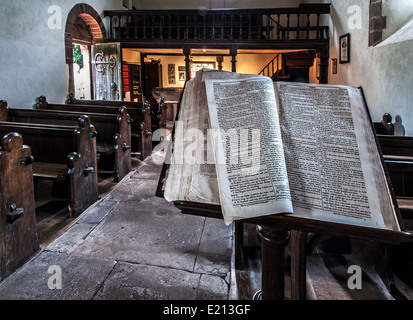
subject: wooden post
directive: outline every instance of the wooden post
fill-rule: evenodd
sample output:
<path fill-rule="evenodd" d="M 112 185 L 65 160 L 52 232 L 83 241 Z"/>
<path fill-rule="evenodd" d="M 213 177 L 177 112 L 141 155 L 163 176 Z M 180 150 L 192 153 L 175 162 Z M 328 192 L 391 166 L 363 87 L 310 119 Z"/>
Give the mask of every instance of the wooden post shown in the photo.
<path fill-rule="evenodd" d="M 307 239 L 308 233 L 299 231 L 292 230 L 291 233 L 291 296 L 291 300 L 306 300 L 306 252 Z"/>
<path fill-rule="evenodd" d="M 257 231 L 262 240 L 261 248 L 262 260 L 262 300 L 284 300 L 284 294 L 285 286 L 284 282 L 285 274 L 285 247 L 288 243 L 288 231 L 284 229 L 257 226 Z"/>
<path fill-rule="evenodd" d="M 222 64 L 224 60 L 224 57 L 222 56 L 218 56 L 217 55 L 216 60 L 218 63 L 218 70 L 222 70 L 223 68 Z"/>
<path fill-rule="evenodd" d="M 244 225 L 242 221 L 235 221 L 234 235 L 235 257 L 235 267 L 237 268 L 241 268 L 243 264 L 244 259 L 243 244 L 243 230 Z"/>
<path fill-rule="evenodd" d="M 319 50 L 320 66 L 320 78 L 319 80 L 320 84 L 327 84 L 328 82 L 328 78 L 329 54 L 329 50 L 327 46 L 326 48 L 322 49 Z"/>
<path fill-rule="evenodd" d="M 185 64 L 186 80 L 190 80 L 191 76 L 190 67 L 190 59 L 191 49 L 189 48 L 185 48 L 183 49 L 183 53 L 185 56 Z"/>
<path fill-rule="evenodd" d="M 231 48 L 230 50 L 230 54 L 232 57 L 231 64 L 232 62 L 232 72 L 236 72 L 236 64 L 237 60 L 236 59 L 237 53 L 237 49 L 235 48 Z"/>

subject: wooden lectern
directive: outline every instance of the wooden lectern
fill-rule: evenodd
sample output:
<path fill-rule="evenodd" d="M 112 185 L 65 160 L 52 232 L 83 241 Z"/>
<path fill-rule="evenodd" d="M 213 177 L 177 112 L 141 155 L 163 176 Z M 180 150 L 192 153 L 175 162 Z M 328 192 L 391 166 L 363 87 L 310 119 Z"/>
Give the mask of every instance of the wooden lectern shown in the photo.
<path fill-rule="evenodd" d="M 316 220 L 290 215 L 277 214 L 236 221 L 235 235 L 236 241 L 236 256 L 240 254 L 240 249 L 242 238 L 239 227 L 243 222 L 255 225 L 261 239 L 262 275 L 262 300 L 284 300 L 285 256 L 285 247 L 290 241 L 291 249 L 291 270 L 292 286 L 291 299 L 296 300 L 306 299 L 306 269 L 307 237 L 309 233 L 325 236 L 339 236 L 351 238 L 376 241 L 388 244 L 398 244 L 413 241 L 413 231 L 409 231 L 404 228 L 403 220 L 399 209 L 382 155 L 380 151 L 380 156 L 392 194 L 393 203 L 402 231 L 397 231 Z M 184 201 L 175 201 L 174 204 L 182 213 L 212 218 L 223 219 L 221 206 L 204 203 L 199 203 Z M 164 164 L 159 181 L 156 196 L 163 197 L 162 187 L 169 164 Z M 376 137 L 376 143 L 381 151 L 380 146 Z M 179 114 L 179 104 L 178 106 L 177 119 Z M 373 123 L 370 118 L 371 124 L 374 130 Z M 175 127 L 172 132 L 174 136 Z"/>

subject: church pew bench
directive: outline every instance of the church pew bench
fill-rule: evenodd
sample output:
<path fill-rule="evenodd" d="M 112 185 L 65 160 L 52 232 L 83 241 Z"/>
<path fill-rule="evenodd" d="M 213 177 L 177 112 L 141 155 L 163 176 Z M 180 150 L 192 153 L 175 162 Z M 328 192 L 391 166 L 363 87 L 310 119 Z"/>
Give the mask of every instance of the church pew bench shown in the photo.
<path fill-rule="evenodd" d="M 383 157 L 389 176 L 391 185 L 393 189 L 403 222 L 405 228 L 409 230 L 413 230 L 413 137 L 405 136 L 394 136 L 395 129 L 390 120 L 386 124 L 384 125 L 385 129 L 381 134 L 377 134 L 377 138 L 382 151 Z M 381 276 L 387 287 L 393 290 L 395 286 L 394 274 L 406 273 L 412 262 L 412 258 L 413 246 L 409 243 L 397 246 L 383 245 L 380 248 L 380 259 L 378 265 L 378 269 Z M 382 122 L 386 123 L 386 119 L 384 117 Z"/>
<path fill-rule="evenodd" d="M 90 100 L 76 99 L 73 94 L 69 94 L 66 102 L 67 104 L 76 105 L 80 104 L 83 105 L 92 105 L 104 107 L 119 107 L 124 106 L 131 110 L 137 111 L 136 116 L 137 118 L 141 113 L 142 109 L 147 110 L 149 116 L 150 114 L 150 124 L 145 119 L 146 126 L 148 131 L 153 132 L 157 129 L 161 129 L 165 127 L 166 120 L 165 115 L 165 110 L 166 106 L 159 102 L 156 104 L 149 103 L 148 101 L 141 102 L 127 101 L 103 100 Z M 144 120 L 138 120 L 137 125 L 141 122 Z"/>
<path fill-rule="evenodd" d="M 33 183 L 33 159 L 30 147 L 23 144 L 23 139 L 21 135 L 15 132 L 4 134 L 0 141 L 0 215 L 1 219 L 0 224 L 0 281 L 12 273 L 23 264 L 39 250 L 39 243 L 37 235 L 36 226 L 35 205 Z"/>
<path fill-rule="evenodd" d="M 384 113 L 380 122 L 374 122 L 374 126 L 385 164 L 390 176 L 391 183 L 397 198 L 397 201 L 402 212 L 407 213 L 413 213 L 413 137 L 395 135 L 397 123 L 392 122 L 392 116 L 388 113 Z"/>
<path fill-rule="evenodd" d="M 130 125 L 131 121 L 126 108 L 120 108 L 118 115 L 114 114 L 102 114 L 92 113 L 88 115 L 97 132 L 96 141 L 97 152 L 99 156 L 99 167 L 114 171 L 114 181 L 119 182 L 132 170 L 131 153 L 130 147 L 131 143 L 131 130 Z M 7 114 L 0 117 L 3 121 L 8 121 L 30 123 L 37 123 L 63 125 L 76 125 L 79 117 L 83 115 L 81 112 L 53 110 L 19 109 L 7 108 Z"/>
<path fill-rule="evenodd" d="M 145 102 L 141 103 L 135 102 L 111 101 L 95 100 L 76 100 L 70 97 L 67 101 L 67 104 L 49 104 L 44 96 L 36 98 L 36 108 L 39 109 L 65 110 L 82 112 L 86 114 L 98 113 L 117 114 L 120 107 L 126 107 L 132 120 L 131 128 L 132 148 L 132 152 L 139 154 L 141 160 L 143 160 L 152 154 L 152 132 L 158 128 L 152 125 L 157 123 L 151 119 L 153 113 L 149 104 Z"/>
<path fill-rule="evenodd" d="M 413 229 L 413 137 L 405 136 L 398 136 L 383 134 L 376 134 L 382 151 L 383 157 L 389 176 L 391 184 L 395 194 L 398 206 L 406 227 Z"/>
<path fill-rule="evenodd" d="M 392 122 L 392 117 L 389 113 L 385 113 L 382 117 L 382 120 L 378 122 L 375 122 L 373 123 L 376 134 L 387 135 L 394 135 L 394 125 Z"/>
<path fill-rule="evenodd" d="M 162 116 L 165 120 L 166 123 L 174 121 L 176 117 L 178 105 L 182 95 L 183 89 L 179 88 L 168 88 L 154 87 L 152 90 L 152 94 L 156 101 L 164 106 L 162 109 L 163 114 Z"/>
<path fill-rule="evenodd" d="M 0 121 L 0 134 L 3 136 L 11 132 L 18 132 L 23 138 L 26 145 L 30 146 L 34 159 L 33 166 L 33 179 L 50 179 L 57 183 L 62 181 L 66 190 L 65 194 L 68 199 L 68 206 L 70 217 L 75 218 L 96 201 L 98 200 L 98 191 L 96 141 L 96 132 L 94 127 L 87 116 L 81 116 L 78 121 L 77 127 L 71 126 L 63 126 L 40 124 L 34 124 Z"/>

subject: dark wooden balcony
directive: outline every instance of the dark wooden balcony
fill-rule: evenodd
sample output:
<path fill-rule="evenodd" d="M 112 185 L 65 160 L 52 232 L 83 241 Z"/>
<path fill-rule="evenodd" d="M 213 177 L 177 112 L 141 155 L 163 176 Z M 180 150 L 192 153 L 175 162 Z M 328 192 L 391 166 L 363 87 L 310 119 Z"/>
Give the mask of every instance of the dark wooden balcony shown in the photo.
<path fill-rule="evenodd" d="M 330 4 L 303 4 L 296 8 L 256 9 L 167 10 L 111 11 L 104 12 L 108 30 L 105 40 L 107 42 L 121 42 L 126 46 L 180 47 L 189 46 L 193 48 L 206 46 L 220 48 L 232 46 L 239 48 L 257 47 L 262 48 L 269 47 L 273 48 L 289 43 L 289 47 L 311 47 L 310 43 L 323 43 L 328 42 L 328 25 L 328 17 L 330 13 Z"/>

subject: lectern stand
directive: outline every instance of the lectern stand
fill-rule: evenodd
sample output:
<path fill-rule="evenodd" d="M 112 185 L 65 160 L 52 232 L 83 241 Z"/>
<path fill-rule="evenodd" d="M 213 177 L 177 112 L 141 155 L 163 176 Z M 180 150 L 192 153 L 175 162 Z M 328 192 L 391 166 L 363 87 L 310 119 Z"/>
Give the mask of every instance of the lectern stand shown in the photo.
<path fill-rule="evenodd" d="M 257 225 L 258 233 L 261 239 L 262 267 L 262 300 L 283 300 L 285 287 L 284 281 L 285 275 L 285 259 L 284 255 L 286 246 L 290 240 L 291 248 L 291 266 L 292 290 L 291 295 L 292 299 L 299 300 L 305 299 L 306 247 L 306 242 L 308 233 L 313 233 L 328 236 L 343 236 L 356 239 L 373 240 L 389 244 L 399 244 L 405 242 L 413 241 L 413 233 L 408 231 L 394 231 L 349 225 L 344 225 L 340 224 L 297 217 L 290 215 L 281 215 L 277 214 L 263 217 L 241 220 L 238 221 Z M 196 215 L 205 217 L 222 219 L 222 213 L 219 206 L 200 203 L 177 201 L 173 203 L 184 214 Z"/>
<path fill-rule="evenodd" d="M 392 202 L 401 231 L 360 226 L 301 217 L 293 214 L 276 214 L 242 220 L 238 220 L 234 223 L 249 223 L 257 226 L 257 231 L 262 240 L 261 244 L 262 256 L 262 300 L 275 300 L 284 299 L 285 257 L 285 247 L 290 241 L 291 247 L 291 255 L 292 299 L 305 299 L 306 290 L 305 285 L 307 242 L 307 234 L 312 233 L 324 236 L 335 236 L 376 241 L 389 244 L 398 244 L 404 242 L 409 242 L 413 240 L 413 233 L 404 228 L 402 219 L 383 158 L 380 154 L 382 164 L 392 197 Z M 223 219 L 221 207 L 217 205 L 184 201 L 175 201 L 174 205 L 186 214 Z M 156 196 L 163 197 L 162 187 L 166 176 L 166 172 L 169 165 L 164 164 L 159 181 Z M 235 235 L 237 241 L 243 240 L 241 236 Z M 172 142 L 174 136 L 175 126 L 172 131 Z M 379 151 L 380 146 L 376 138 L 376 143 Z M 240 254 L 240 250 L 236 250 L 236 256 Z M 370 123 L 374 131 L 373 123 L 370 118 Z M 235 249 L 239 248 L 238 242 Z M 179 113 L 179 105 L 177 118 Z"/>

